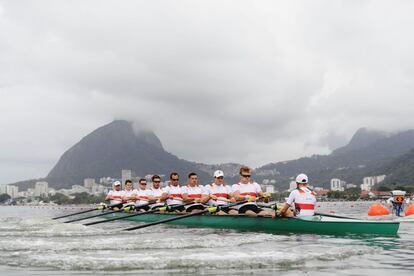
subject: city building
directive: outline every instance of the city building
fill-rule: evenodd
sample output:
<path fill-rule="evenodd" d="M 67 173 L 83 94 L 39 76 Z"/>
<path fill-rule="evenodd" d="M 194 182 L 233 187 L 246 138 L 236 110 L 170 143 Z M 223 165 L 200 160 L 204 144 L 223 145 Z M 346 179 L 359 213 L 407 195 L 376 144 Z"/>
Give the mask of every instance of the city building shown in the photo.
<path fill-rule="evenodd" d="M 364 177 L 363 179 L 363 183 L 359 186 L 361 187 L 361 191 L 371 191 L 372 187 L 377 184 L 383 182 L 386 176 L 387 175 L 381 175 L 377 176 L 372 176 Z"/>
<path fill-rule="evenodd" d="M 40 181 L 35 183 L 34 194 L 34 196 L 40 197 L 41 196 L 47 196 L 48 194 L 48 183 L 44 181 Z"/>
<path fill-rule="evenodd" d="M 274 186 L 272 185 L 261 185 L 262 190 L 263 192 L 274 193 L 275 191 Z"/>
<path fill-rule="evenodd" d="M 332 191 L 344 191 L 344 189 L 346 182 L 341 180 L 337 178 L 334 178 L 330 180 L 330 187 Z"/>
<path fill-rule="evenodd" d="M 6 188 L 7 184 L 0 184 L 0 194 L 5 194 L 6 192 Z"/>
<path fill-rule="evenodd" d="M 296 181 L 291 181 L 289 185 L 289 192 L 290 192 L 296 189 L 297 188 L 297 184 Z"/>
<path fill-rule="evenodd" d="M 346 184 L 346 189 L 357 188 L 357 185 L 350 183 L 348 184 Z"/>
<path fill-rule="evenodd" d="M 126 180 L 131 180 L 132 178 L 132 172 L 131 170 L 123 169 L 122 168 L 121 175 L 121 181 L 122 185 L 124 185 Z"/>
<path fill-rule="evenodd" d="M 6 185 L 6 193 L 12 198 L 16 198 L 20 195 L 18 193 L 18 186 L 8 185 Z"/>
<path fill-rule="evenodd" d="M 85 178 L 84 181 L 84 186 L 90 193 L 92 190 L 92 188 L 95 184 L 95 179 L 93 178 Z"/>

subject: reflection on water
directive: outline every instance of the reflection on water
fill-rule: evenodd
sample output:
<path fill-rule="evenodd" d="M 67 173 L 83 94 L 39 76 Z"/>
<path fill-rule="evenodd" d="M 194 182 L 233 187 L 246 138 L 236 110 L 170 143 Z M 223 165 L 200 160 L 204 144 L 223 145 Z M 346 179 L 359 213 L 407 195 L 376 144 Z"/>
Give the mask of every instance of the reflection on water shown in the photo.
<path fill-rule="evenodd" d="M 412 273 L 414 261 L 414 223 L 406 223 L 401 225 L 398 237 L 370 237 L 350 236 L 340 237 L 313 235 L 276 235 L 260 233 L 237 232 L 229 230 L 197 229 L 159 225 L 143 229 L 137 232 L 122 232 L 118 230 L 133 225 L 134 222 L 119 221 L 87 227 L 80 224 L 65 224 L 49 218 L 61 214 L 63 210 L 48 208 L 11 207 L 0 207 L 0 274 L 17 275 L 37 274 L 42 275 L 48 274 L 52 275 L 60 271 L 67 275 L 115 274 L 120 271 L 132 274 L 140 273 L 147 274 L 151 273 L 177 275 L 197 273 L 212 274 L 245 274 L 256 273 L 273 275 L 276 271 L 279 274 L 293 275 L 299 271 L 312 275 L 339 273 L 349 275 L 373 274 L 386 275 L 390 269 L 402 275 Z M 321 212 L 335 211 L 341 214 L 361 217 L 366 212 L 367 206 L 361 203 L 353 203 L 354 207 L 350 207 L 350 203 L 328 203 L 320 205 Z"/>

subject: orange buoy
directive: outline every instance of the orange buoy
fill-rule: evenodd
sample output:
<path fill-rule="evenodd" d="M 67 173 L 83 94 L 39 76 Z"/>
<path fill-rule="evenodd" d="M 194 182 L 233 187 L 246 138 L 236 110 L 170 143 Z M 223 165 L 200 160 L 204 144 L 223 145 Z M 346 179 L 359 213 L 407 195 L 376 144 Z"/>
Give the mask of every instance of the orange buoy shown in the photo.
<path fill-rule="evenodd" d="M 407 216 L 414 215 L 414 203 L 410 204 L 407 208 L 405 212 L 405 216 Z"/>
<path fill-rule="evenodd" d="M 368 210 L 368 216 L 382 216 L 389 215 L 390 213 L 390 211 L 383 205 L 379 203 L 377 203 L 370 206 L 370 208 Z"/>

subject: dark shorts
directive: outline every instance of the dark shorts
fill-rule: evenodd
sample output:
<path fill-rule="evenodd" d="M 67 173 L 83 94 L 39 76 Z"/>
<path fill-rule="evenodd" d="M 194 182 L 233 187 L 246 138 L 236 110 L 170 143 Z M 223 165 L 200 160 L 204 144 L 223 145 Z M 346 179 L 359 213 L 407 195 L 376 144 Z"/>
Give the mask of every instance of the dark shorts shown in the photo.
<path fill-rule="evenodd" d="M 194 210 L 206 210 L 204 209 L 208 207 L 208 206 L 201 204 L 192 204 L 194 205 L 190 205 L 185 208 L 186 212 L 192 212 Z"/>
<path fill-rule="evenodd" d="M 109 209 L 113 210 L 114 208 L 118 208 L 119 209 L 123 207 L 123 203 L 119 203 L 119 204 L 114 205 L 109 208 Z"/>
<path fill-rule="evenodd" d="M 149 205 L 141 206 L 137 205 L 139 206 L 136 206 L 136 210 L 138 211 L 142 210 L 146 211 L 150 210 L 150 206 Z"/>
<path fill-rule="evenodd" d="M 180 205 L 173 205 L 169 206 L 172 207 L 172 211 L 177 211 L 182 212 L 186 210 L 184 206 Z"/>
<path fill-rule="evenodd" d="M 238 210 L 239 214 L 244 214 L 248 210 L 252 211 L 257 214 L 258 213 L 262 211 L 263 209 L 254 204 L 247 204 L 240 206 L 240 208 Z"/>
<path fill-rule="evenodd" d="M 158 203 L 153 205 L 149 208 L 152 210 L 154 210 L 165 206 L 165 204 L 163 203 Z"/>

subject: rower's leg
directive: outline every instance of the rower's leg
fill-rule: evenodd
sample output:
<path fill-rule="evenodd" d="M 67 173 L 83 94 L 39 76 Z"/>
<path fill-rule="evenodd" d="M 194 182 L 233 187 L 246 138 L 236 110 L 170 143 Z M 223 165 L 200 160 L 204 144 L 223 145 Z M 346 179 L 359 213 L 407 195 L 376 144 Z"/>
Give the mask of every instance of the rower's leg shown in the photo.
<path fill-rule="evenodd" d="M 229 209 L 229 215 L 238 215 L 238 211 L 236 210 L 231 209 L 230 211 Z"/>
<path fill-rule="evenodd" d="M 254 211 L 248 210 L 246 210 L 245 215 L 251 217 L 257 217 L 257 215 Z"/>

